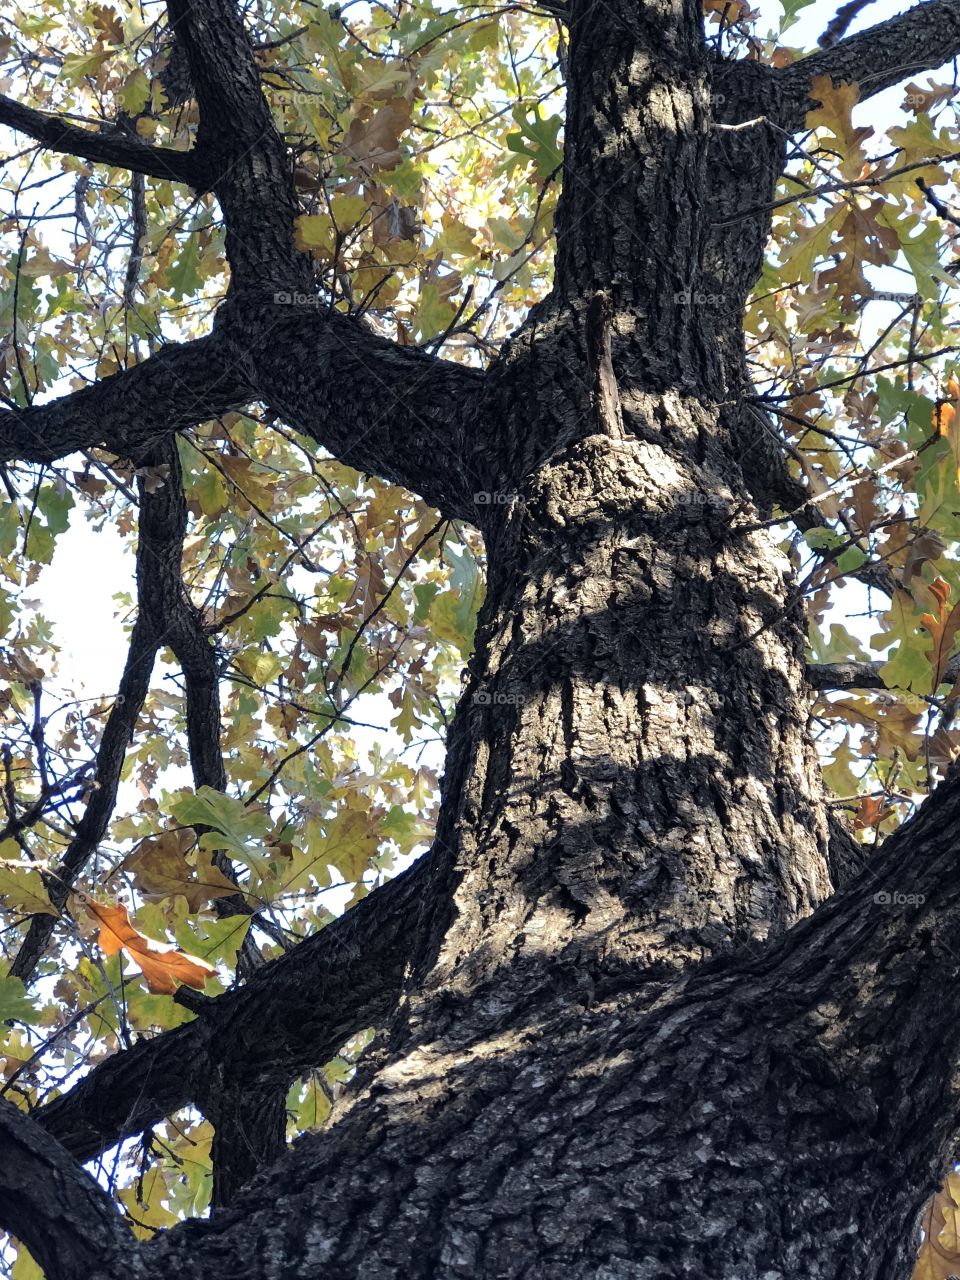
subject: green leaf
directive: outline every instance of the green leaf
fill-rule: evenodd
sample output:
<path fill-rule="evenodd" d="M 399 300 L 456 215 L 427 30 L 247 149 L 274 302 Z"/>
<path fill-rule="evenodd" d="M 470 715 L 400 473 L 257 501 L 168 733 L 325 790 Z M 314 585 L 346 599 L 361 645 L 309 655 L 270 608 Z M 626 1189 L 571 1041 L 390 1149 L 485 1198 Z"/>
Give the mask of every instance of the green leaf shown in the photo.
<path fill-rule="evenodd" d="M 212 832 L 205 834 L 201 842 L 204 848 L 227 850 L 243 860 L 260 853 L 263 840 L 270 828 L 270 819 L 265 813 L 250 810 L 239 800 L 228 796 L 208 786 L 203 786 L 195 793 L 178 796 L 169 805 L 170 813 L 184 825 L 212 828 Z"/>
<path fill-rule="evenodd" d="M 224 963 L 231 968 L 236 967 L 237 955 L 250 926 L 251 918 L 246 915 L 236 915 L 215 919 L 185 919 L 174 929 L 174 936 L 179 946 L 190 954 L 214 964 Z"/>
<path fill-rule="evenodd" d="M 12 502 L 5 502 L 0 505 L 0 556 L 10 555 L 14 550 L 18 541 L 21 527 L 19 506 Z"/>
<path fill-rule="evenodd" d="M 829 663 L 843 661 L 860 661 L 867 660 L 868 656 L 856 638 L 841 623 L 831 623 L 829 641 L 823 641 L 818 628 L 811 626 L 811 652 L 814 661 L 818 663 Z"/>
<path fill-rule="evenodd" d="M 428 616 L 432 602 L 440 590 L 439 584 L 427 582 L 414 585 L 414 595 L 417 601 L 412 620 L 414 625 L 421 625 Z"/>
<path fill-rule="evenodd" d="M 804 9 L 815 3 L 815 0 L 779 0 L 784 13 L 779 29 L 780 35 L 798 20 L 799 13 Z"/>
<path fill-rule="evenodd" d="M 922 694 L 930 693 L 931 671 L 925 647 L 928 639 L 920 629 L 921 611 L 916 608 L 912 599 L 905 591 L 897 590 L 884 617 L 884 629 L 871 638 L 870 646 L 875 652 L 893 646 L 893 652 L 881 669 L 881 677 L 888 688 L 908 690 Z"/>
<path fill-rule="evenodd" d="M 56 917 L 60 914 L 51 902 L 39 871 L 25 867 L 21 868 L 8 865 L 0 865 L 0 902 L 6 909 L 31 914 L 46 914 Z M 8 846 L 12 846 L 19 854 L 15 841 L 9 840 L 0 845 L 0 852 L 6 856 Z"/>
<path fill-rule="evenodd" d="M 0 1022 L 17 1021 L 35 1025 L 40 1019 L 40 1011 L 33 996 L 28 995 L 22 981 L 15 977 L 7 976 L 0 979 Z"/>
<path fill-rule="evenodd" d="M 540 178 L 545 179 L 555 172 L 562 163 L 562 151 L 558 142 L 558 135 L 563 122 L 561 115 L 542 116 L 539 103 L 535 107 L 531 116 L 523 106 L 514 107 L 512 114 L 520 132 L 508 134 L 505 139 L 506 147 L 517 154 L 527 156 L 533 160 Z"/>
<path fill-rule="evenodd" d="M 16 597 L 4 589 L 0 588 L 0 639 L 5 638 L 9 633 L 18 612 Z"/>
<path fill-rule="evenodd" d="M 845 574 L 854 572 L 862 566 L 868 558 L 866 553 L 860 548 L 853 545 L 836 558 L 836 567 L 840 572 Z"/>
<path fill-rule="evenodd" d="M 55 536 L 66 531 L 69 525 L 69 514 L 75 504 L 72 492 L 68 488 L 61 491 L 54 485 L 46 485 L 41 488 L 38 498 L 37 505 L 44 517 L 49 532 Z"/>
<path fill-rule="evenodd" d="M 139 115 L 143 110 L 151 96 L 151 89 L 149 80 L 145 72 L 138 67 L 126 80 L 117 94 L 117 98 L 124 111 L 133 116 Z"/>
<path fill-rule="evenodd" d="M 839 532 L 831 528 L 818 528 L 806 530 L 803 536 L 807 545 L 814 551 L 832 551 L 841 546 L 846 539 Z"/>
<path fill-rule="evenodd" d="M 916 236 L 911 237 L 910 233 L 921 223 L 919 217 L 912 213 L 902 214 L 897 204 L 887 203 L 879 214 L 877 220 L 892 228 L 898 236 L 900 248 L 913 274 L 918 291 L 924 298 L 936 298 L 942 285 L 955 286 L 955 281 L 944 269 L 940 262 L 939 246 L 941 231 L 939 224 L 932 221 L 923 226 Z"/>
<path fill-rule="evenodd" d="M 76 84 L 86 77 L 95 75 L 105 61 L 115 53 L 113 49 L 98 49 L 90 53 L 74 54 L 65 55 L 60 70 L 60 78 L 71 84 Z"/>
<path fill-rule="evenodd" d="M 175 264 L 167 270 L 167 283 L 174 298 L 179 299 L 194 296 L 202 287 L 202 277 L 199 270 L 200 262 L 199 240 L 196 235 L 190 234 L 186 239 Z"/>
<path fill-rule="evenodd" d="M 319 214 L 317 215 L 302 215 L 294 220 L 294 240 L 297 247 L 303 251 L 320 251 L 326 255 L 332 254 L 335 241 L 335 230 L 333 221 L 329 214 Z"/>
<path fill-rule="evenodd" d="M 434 284 L 422 284 L 416 320 L 416 330 L 421 340 L 426 340 L 444 332 L 450 326 L 456 315 L 456 306 L 441 297 L 438 287 Z"/>

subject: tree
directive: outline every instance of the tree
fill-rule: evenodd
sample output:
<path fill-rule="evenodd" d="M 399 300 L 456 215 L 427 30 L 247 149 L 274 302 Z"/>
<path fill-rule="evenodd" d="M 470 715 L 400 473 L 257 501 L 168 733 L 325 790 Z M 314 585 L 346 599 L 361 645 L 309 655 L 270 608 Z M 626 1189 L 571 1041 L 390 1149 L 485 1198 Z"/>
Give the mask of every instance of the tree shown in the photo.
<path fill-rule="evenodd" d="M 3 98 L 0 120 L 62 161 L 77 194 L 73 263 L 52 259 L 16 192 L 0 438 L 9 498 L 2 548 L 33 580 L 76 501 L 137 537 L 137 597 L 120 695 L 55 727 L 41 700 L 49 632 L 7 610 L 4 888 L 12 962 L 2 990 L 8 1022 L 0 1218 L 52 1280 L 170 1276 L 885 1277 L 911 1274 L 919 1212 L 945 1176 L 956 1135 L 959 788 L 950 720 L 957 622 L 958 390 L 946 362 L 955 216 L 936 190 L 956 156 L 955 128 L 933 129 L 955 86 L 907 86 L 915 119 L 873 153 L 853 107 L 960 53 L 960 5 L 932 0 L 852 37 L 840 15 L 818 51 L 802 56 L 759 34 L 745 5 L 666 5 L 657 0 L 576 0 L 547 20 L 508 10 L 378 9 L 355 30 L 337 7 L 292 18 L 225 0 L 172 0 L 152 25 L 104 6 L 27 20 L 6 48 L 26 92 L 61 114 Z M 344 785 L 333 740 L 364 688 L 390 688 L 401 733 L 428 717 L 462 652 L 470 655 L 447 738 L 441 800 L 429 853 L 366 893 L 380 847 L 411 854 L 427 829 L 409 803 L 415 770 Z M 79 1163 L 193 1104 L 213 1127 L 214 1214 L 176 1225 L 199 1199 L 188 1169 L 166 1180 L 159 1150 L 118 1193 L 137 1235 Z M 440 86 L 461 115 L 467 182 L 503 182 L 516 204 L 495 245 L 449 208 L 427 228 L 429 161 L 400 140 L 431 122 L 425 85 Z M 328 1124 L 284 1154 L 287 1096 L 365 1030 L 375 1032 Z M 870 662 L 846 627 L 818 628 L 839 584 L 868 588 L 885 659 Z M 864 267 L 911 271 L 898 316 L 875 337 L 856 328 L 878 291 Z M 38 1057 L 74 1067 L 83 1035 L 101 1038 L 88 1073 L 39 1107 Z M 56 973 L 55 1038 L 35 1052 L 26 984 Z M 561 179 L 558 118 L 543 114 L 534 77 L 555 52 L 566 90 Z M 349 524 L 358 538 L 305 604 L 312 538 L 332 547 Z M 325 860 L 358 888 L 338 918 L 309 904 Z M 480 120 L 487 72 L 509 71 L 517 101 Z M 194 780 L 158 804 L 150 789 L 160 770 L 186 761 Z M 124 770 L 141 781 L 141 808 L 110 826 Z M 473 529 L 485 548 L 486 592 L 474 632 Z M 507 163 L 494 173 L 477 139 L 506 127 Z M 47 400 L 34 397 L 86 360 L 96 376 Z M 200 991 L 213 966 L 239 952 L 237 982 Z M 275 912 L 280 887 L 300 896 L 295 939 Z M 164 696 L 150 682 L 166 648 L 181 684 Z M 119 864 L 96 860 L 107 839 L 134 845 Z M 552 279 L 543 262 L 558 188 Z M 98 130 L 67 118 L 95 101 Z M 822 776 L 815 736 L 834 762 Z"/>

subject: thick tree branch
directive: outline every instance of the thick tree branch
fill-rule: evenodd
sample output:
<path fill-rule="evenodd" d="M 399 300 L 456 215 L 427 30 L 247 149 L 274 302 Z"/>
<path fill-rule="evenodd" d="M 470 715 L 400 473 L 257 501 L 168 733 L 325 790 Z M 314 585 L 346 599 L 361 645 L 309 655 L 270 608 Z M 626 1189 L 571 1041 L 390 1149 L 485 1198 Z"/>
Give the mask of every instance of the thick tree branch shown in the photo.
<path fill-rule="evenodd" d="M 851 661 L 817 664 L 809 664 L 807 668 L 807 678 L 811 687 L 821 691 L 859 689 L 888 689 L 881 676 L 884 660 L 871 661 Z M 960 677 L 960 655 L 949 662 L 943 674 L 943 681 L 952 683 Z"/>
<path fill-rule="evenodd" d="M 244 295 L 224 307 L 224 327 L 240 350 L 251 352 L 258 396 L 276 415 L 349 466 L 407 487 L 445 514 L 476 522 L 480 511 L 474 494 L 493 488 L 487 440 L 482 430 L 484 374 L 414 349 L 404 349 L 372 332 L 363 322 L 316 305 L 318 300 L 291 293 L 255 298 Z"/>
<path fill-rule="evenodd" d="M 807 664 L 807 681 L 813 689 L 820 691 L 859 689 L 882 689 L 886 687 L 880 675 L 880 671 L 884 663 L 880 660 L 859 662 L 855 661 L 817 664 Z"/>
<path fill-rule="evenodd" d="M 307 290 L 313 277 L 310 256 L 300 253 L 293 244 L 293 222 L 299 210 L 286 150 L 262 91 L 259 70 L 235 0 L 170 0 L 169 11 L 176 38 L 187 59 L 199 109 L 198 152 L 212 173 L 212 185 L 226 222 L 226 246 L 234 288 L 271 281 L 276 287 Z"/>
<path fill-rule="evenodd" d="M 631 1180 L 623 1198 L 638 1222 L 647 1224 L 664 1195 L 661 1163 L 678 1152 L 698 1170 L 670 1193 L 669 1214 L 682 1213 L 693 1186 L 700 1207 L 731 1223 L 717 1276 L 739 1274 L 744 1179 L 725 1179 L 729 1150 L 745 1151 L 744 1130 L 764 1149 L 751 1170 L 751 1187 L 765 1186 L 754 1170 L 777 1177 L 778 1190 L 808 1214 L 822 1211 L 826 1187 L 844 1187 L 834 1170 L 874 1189 L 901 1242 L 908 1227 L 903 1204 L 916 1211 L 953 1148 L 958 1121 L 956 1067 L 960 1041 L 953 992 L 960 974 L 960 879 L 956 874 L 956 844 L 960 823 L 960 779 L 949 780 L 846 888 L 776 941 L 719 958 L 689 974 L 653 1004 L 625 984 L 596 992 L 597 999 L 616 995 L 616 1034 L 609 1025 L 610 1005 L 595 1013 L 551 1005 L 500 1027 L 493 1041 L 438 1040 L 400 1055 L 326 1132 L 305 1138 L 221 1220 L 173 1228 L 143 1250 L 142 1261 L 150 1280 L 175 1273 L 189 1280 L 230 1273 L 231 1263 L 263 1255 L 263 1240 L 301 1280 L 314 1275 L 318 1256 L 344 1276 L 431 1274 L 416 1262 L 424 1247 L 451 1258 L 464 1241 L 486 1240 L 499 1215 L 505 1239 L 515 1240 L 518 1185 L 524 1214 L 591 1199 L 601 1206 L 577 1236 L 578 1244 L 617 1196 L 626 1168 L 651 1171 Z M 717 1240 L 700 1231 L 676 1263 L 689 1273 Z M 582 1254 L 568 1247 L 553 1267 L 557 1274 L 583 1276 Z M 835 1215 L 828 1203 L 825 1225 L 839 1236 L 850 1229 L 847 1205 Z M 564 1245 L 579 1224 L 574 1212 L 558 1220 Z M 905 1274 L 893 1258 L 869 1271 L 872 1276 Z M 306 1249 L 299 1244 L 319 1218 L 323 1225 Z M 558 1105 L 572 1108 L 569 1128 L 557 1121 Z M 570 1139 L 569 1129 L 583 1113 L 591 1117 Z M 462 1274 L 476 1274 L 478 1247 Z M 563 1171 L 545 1186 L 543 1168 Z M 695 1140 L 695 1156 L 683 1147 L 684 1135 Z"/>
<path fill-rule="evenodd" d="M 114 1202 L 81 1167 L 38 1125 L 8 1102 L 0 1102 L 0 1224 L 27 1246 L 48 1280 L 85 1280 L 103 1266 L 115 1275 L 135 1276 L 136 1243 L 116 1211 Z"/>
<path fill-rule="evenodd" d="M 219 317 L 242 353 L 254 356 L 260 398 L 293 426 L 310 435 L 342 462 L 406 486 L 446 513 L 476 520 L 475 492 L 490 488 L 476 460 L 479 441 L 466 448 L 467 433 L 476 430 L 479 375 L 379 338 L 362 323 L 332 311 L 314 294 L 312 261 L 293 245 L 293 222 L 299 210 L 286 150 L 264 98 L 253 51 L 234 0 L 173 0 L 170 9 L 178 41 L 186 53 L 200 111 L 198 148 L 215 173 L 213 187 L 225 215 L 232 298 Z"/>
<path fill-rule="evenodd" d="M 158 178 L 186 183 L 201 193 L 208 188 L 202 166 L 194 152 L 183 152 L 149 146 L 133 135 L 120 129 L 99 133 L 75 125 L 57 116 L 36 110 L 0 94 L 0 123 L 26 134 L 51 150 Z"/>
<path fill-rule="evenodd" d="M 130 457 L 154 441 L 159 435 L 185 429 L 230 410 L 242 408 L 253 396 L 243 368 L 244 352 L 225 346 L 216 335 L 183 344 L 169 344 L 145 361 L 82 390 L 42 405 L 0 413 L 0 462 L 12 460 L 51 462 L 72 452 L 102 445 L 122 457 Z"/>
<path fill-rule="evenodd" d="M 918 813 L 889 837 L 856 879 L 758 957 L 741 956 L 715 984 L 740 1003 L 757 1027 L 766 1024 L 779 1051 L 811 1066 L 818 1057 L 835 1072 L 845 1103 L 856 1108 L 864 1140 L 880 1146 L 907 1187 L 927 1184 L 932 1192 L 938 1172 L 953 1153 L 960 1112 L 956 1083 L 960 1033 L 953 996 L 960 978 L 960 878 L 957 874 L 957 851 L 960 838 L 960 771 L 956 764 Z M 715 983 L 708 975 L 702 985 L 707 991 Z"/>
<path fill-rule="evenodd" d="M 49 462 L 76 450 L 103 445 L 126 458 L 142 451 L 161 437 L 259 399 L 346 464 L 405 486 L 448 514 L 475 521 L 478 513 L 474 493 L 491 488 L 486 442 L 478 430 L 484 374 L 380 338 L 358 320 L 303 303 L 303 294 L 240 294 L 221 307 L 214 336 L 183 344 L 171 344 L 141 364 L 45 405 L 0 413 L 0 462 L 16 459 Z"/>
<path fill-rule="evenodd" d="M 815 104 L 810 95 L 810 84 L 815 76 L 829 75 L 834 83 L 855 82 L 859 84 L 861 102 L 915 74 L 939 67 L 960 53 L 960 0 L 928 0 L 898 16 L 844 40 L 832 48 L 822 50 L 776 73 L 774 82 L 781 96 L 780 125 L 792 131 L 802 127 L 807 113 Z"/>
<path fill-rule="evenodd" d="M 328 310 L 313 290 L 312 262 L 293 244 L 293 222 L 299 210 L 286 151 L 264 98 L 252 49 L 234 0 L 173 0 L 171 14 L 178 41 L 188 60 L 200 110 L 197 156 L 212 175 L 211 186 L 223 210 L 232 276 L 230 300 L 219 310 L 214 337 L 183 345 L 171 345 L 143 364 L 48 405 L 0 414 L 0 462 L 13 458 L 48 462 L 75 449 L 101 444 L 126 457 L 161 434 L 179 430 L 258 398 L 346 464 L 405 486 L 448 514 L 476 521 L 475 492 L 491 489 L 482 440 L 477 439 L 478 395 L 483 375 L 381 339 L 361 322 Z"/>
<path fill-rule="evenodd" d="M 330 1059 L 350 1037 L 366 1027 L 382 1025 L 396 1001 L 417 934 L 420 905 L 429 901 L 436 872 L 436 854 L 431 854 L 377 890 L 295 950 L 264 968 L 246 985 L 217 998 L 193 1022 L 107 1059 L 65 1095 L 37 1112 L 36 1119 L 78 1159 L 86 1160 L 207 1094 L 215 1081 L 229 1075 L 232 1087 L 263 1097 Z"/>

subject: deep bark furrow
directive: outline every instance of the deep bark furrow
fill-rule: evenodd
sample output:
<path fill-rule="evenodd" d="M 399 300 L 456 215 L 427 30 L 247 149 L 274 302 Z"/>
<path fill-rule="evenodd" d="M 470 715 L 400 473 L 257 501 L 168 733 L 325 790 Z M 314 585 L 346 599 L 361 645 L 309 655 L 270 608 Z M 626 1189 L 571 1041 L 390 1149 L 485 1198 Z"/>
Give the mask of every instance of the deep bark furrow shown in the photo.
<path fill-rule="evenodd" d="M 456 927 L 444 940 L 447 981 L 464 996 L 474 981 L 490 982 L 489 954 L 507 955 L 518 969 L 523 955 L 574 950 L 583 965 L 600 940 L 605 960 L 667 970 L 732 944 L 783 930 L 828 893 L 825 812 L 809 802 L 818 784 L 813 753 L 803 737 L 803 700 L 790 701 L 800 681 L 802 638 L 793 616 L 765 629 L 782 597 L 782 563 L 763 541 L 730 533 L 733 492 L 720 503 L 714 476 L 706 486 L 694 463 L 679 469 L 672 456 L 644 442 L 592 435 L 568 449 L 521 491 L 512 514 L 488 523 L 490 580 L 468 686 L 454 727 L 440 840 L 460 853 Z"/>
<path fill-rule="evenodd" d="M 628 990 L 596 992 L 592 1006 L 578 1011 L 565 995 L 551 1004 L 536 993 L 491 1035 L 416 1048 L 380 1071 L 366 1093 L 347 1104 L 329 1133 L 308 1137 L 221 1222 L 171 1233 L 146 1252 L 147 1274 L 225 1279 L 238 1248 L 263 1280 L 304 1280 L 326 1266 L 344 1278 L 374 1275 L 380 1280 L 487 1275 L 528 1280 L 686 1276 L 731 1280 L 752 1276 L 888 1279 L 909 1272 L 914 1220 L 960 1117 L 949 1083 L 958 1046 L 955 1016 L 940 992 L 960 969 L 953 947 L 960 910 L 951 839 L 960 823 L 960 788 L 954 779 L 888 847 L 874 868 L 778 942 L 690 972 L 653 1006 Z M 877 901 L 877 885 L 895 883 L 927 901 L 901 906 Z M 874 1189 L 870 1216 L 859 1214 L 864 1184 Z M 371 1184 L 383 1189 L 373 1217 L 366 1196 Z"/>

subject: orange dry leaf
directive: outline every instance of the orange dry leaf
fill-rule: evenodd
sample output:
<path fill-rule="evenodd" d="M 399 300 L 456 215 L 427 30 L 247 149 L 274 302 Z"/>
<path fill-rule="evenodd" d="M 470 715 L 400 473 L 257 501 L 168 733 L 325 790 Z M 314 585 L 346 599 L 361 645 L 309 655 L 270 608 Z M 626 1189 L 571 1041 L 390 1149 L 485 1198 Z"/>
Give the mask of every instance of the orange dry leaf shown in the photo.
<path fill-rule="evenodd" d="M 921 621 L 932 637 L 933 645 L 927 655 L 933 671 L 932 690 L 934 694 L 943 680 L 957 631 L 960 626 L 960 601 L 947 611 L 947 602 L 949 595 L 949 585 L 939 577 L 928 588 L 937 600 L 937 614 L 928 613 L 922 614 Z"/>
<path fill-rule="evenodd" d="M 130 921 L 127 910 L 123 905 L 107 906 L 97 903 L 85 895 L 78 895 L 88 910 L 100 923 L 98 944 L 107 956 L 123 951 L 139 967 L 150 991 L 159 994 L 174 994 L 178 981 L 201 991 L 206 979 L 216 973 L 215 967 L 172 946 L 160 943 L 141 934 Z"/>
<path fill-rule="evenodd" d="M 890 813 L 890 809 L 884 796 L 877 796 L 863 795 L 860 800 L 859 806 L 854 821 L 855 830 L 867 830 L 879 826 Z"/>
<path fill-rule="evenodd" d="M 933 426 L 944 439 L 949 443 L 957 473 L 958 484 L 960 484 L 960 419 L 957 412 L 957 405 L 960 400 L 960 382 L 955 375 L 949 378 L 947 388 L 953 403 L 945 403 L 935 406 L 932 416 Z"/>

